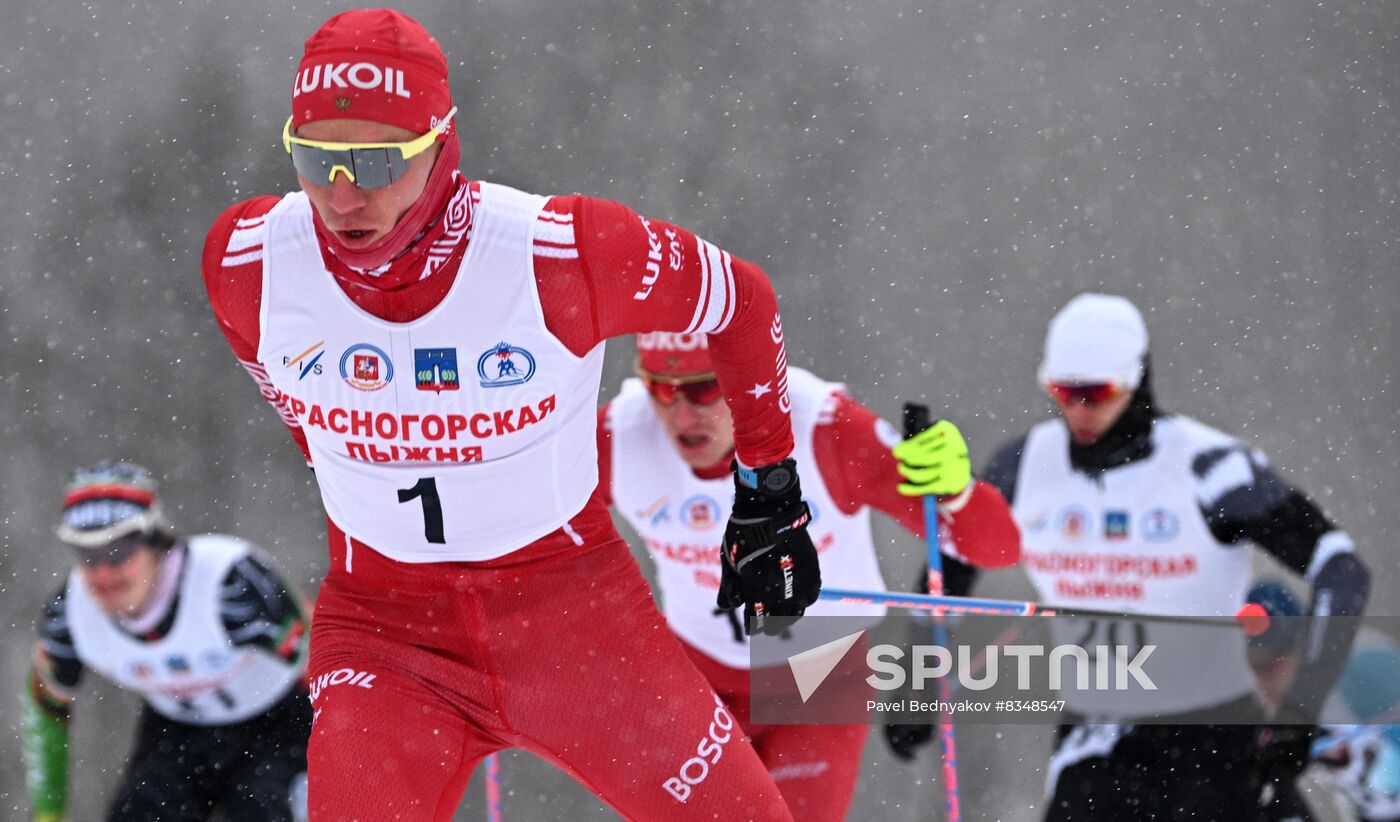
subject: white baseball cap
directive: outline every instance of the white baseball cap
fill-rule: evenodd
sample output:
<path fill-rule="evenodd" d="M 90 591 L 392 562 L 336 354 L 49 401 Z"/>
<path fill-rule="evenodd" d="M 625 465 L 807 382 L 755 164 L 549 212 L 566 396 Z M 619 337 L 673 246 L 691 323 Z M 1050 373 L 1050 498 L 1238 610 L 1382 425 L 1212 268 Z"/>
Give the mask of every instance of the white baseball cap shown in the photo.
<path fill-rule="evenodd" d="M 1130 301 L 1124 297 L 1086 292 L 1075 297 L 1052 318 L 1045 341 L 1044 356 L 1038 375 L 1040 383 L 1083 384 L 1112 383 L 1127 391 L 1135 390 L 1142 380 L 1145 356 L 1148 349 L 1148 334 L 1142 315 Z"/>

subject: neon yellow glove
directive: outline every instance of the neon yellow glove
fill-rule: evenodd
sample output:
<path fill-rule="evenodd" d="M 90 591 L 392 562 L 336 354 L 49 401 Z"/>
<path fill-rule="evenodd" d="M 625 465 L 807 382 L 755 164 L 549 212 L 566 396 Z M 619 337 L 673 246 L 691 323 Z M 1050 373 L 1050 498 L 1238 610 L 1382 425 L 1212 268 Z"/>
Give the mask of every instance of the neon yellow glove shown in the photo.
<path fill-rule="evenodd" d="M 906 496 L 920 496 L 933 495 L 942 497 L 959 495 L 969 487 L 972 476 L 967 444 L 960 430 L 949 420 L 940 420 L 931 427 L 910 438 L 895 445 L 892 452 L 898 461 L 898 471 L 907 481 L 898 485 L 899 493 Z"/>

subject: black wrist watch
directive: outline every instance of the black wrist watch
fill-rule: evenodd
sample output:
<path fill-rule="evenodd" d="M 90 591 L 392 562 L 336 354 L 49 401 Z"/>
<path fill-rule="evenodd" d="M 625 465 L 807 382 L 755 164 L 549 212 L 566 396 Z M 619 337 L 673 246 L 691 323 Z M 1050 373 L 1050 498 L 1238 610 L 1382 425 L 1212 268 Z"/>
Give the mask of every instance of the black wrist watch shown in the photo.
<path fill-rule="evenodd" d="M 798 487 L 798 477 L 795 467 L 795 460 L 790 457 L 777 463 L 752 469 L 735 462 L 736 476 L 738 483 L 747 488 L 757 491 L 770 498 L 780 498 L 786 496 Z"/>

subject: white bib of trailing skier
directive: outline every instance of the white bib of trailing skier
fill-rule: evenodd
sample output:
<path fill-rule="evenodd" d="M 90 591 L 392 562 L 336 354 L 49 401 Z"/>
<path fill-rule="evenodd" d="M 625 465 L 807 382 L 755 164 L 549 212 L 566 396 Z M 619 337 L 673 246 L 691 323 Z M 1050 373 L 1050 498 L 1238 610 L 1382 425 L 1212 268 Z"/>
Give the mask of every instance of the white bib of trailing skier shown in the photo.
<path fill-rule="evenodd" d="M 657 416 L 640 380 L 628 379 L 608 408 L 612 435 L 612 499 L 617 510 L 641 536 L 655 562 L 664 613 L 672 630 L 684 641 L 726 666 L 747 670 L 751 664 L 749 643 L 741 628 L 741 612 L 716 610 L 716 599 L 720 578 L 720 546 L 733 503 L 734 480 L 728 475 L 712 480 L 700 480 L 680 457 Z M 803 494 L 814 516 L 808 530 L 820 555 L 823 578 L 829 586 L 885 591 L 871 537 L 868 510 L 846 516 L 832 499 L 821 478 L 812 445 L 814 432 L 839 385 L 822 381 L 803 369 L 788 369 L 795 445 L 793 455 L 802 473 Z M 884 613 L 882 608 L 821 601 L 806 609 L 807 616 L 871 616 L 872 625 Z M 805 618 L 790 629 L 794 637 L 818 626 Z M 803 648 L 820 643 L 801 638 Z"/>
<path fill-rule="evenodd" d="M 66 595 L 70 632 L 80 661 L 123 687 L 139 693 L 158 713 L 180 722 L 207 726 L 231 724 L 259 715 L 285 696 L 302 673 L 300 668 L 252 647 L 235 647 L 224 626 L 220 610 L 221 586 L 233 565 L 249 553 L 249 544 L 233 537 L 206 534 L 188 540 L 173 626 L 162 638 L 148 643 L 125 633 L 92 599 L 77 570 L 70 575 Z"/>
<path fill-rule="evenodd" d="M 1100 620 L 1056 619 L 1052 624 L 1054 642 L 1081 644 L 1095 661 L 1096 647 L 1122 647 L 1130 660 L 1145 646 L 1154 645 L 1145 668 L 1158 690 L 1064 690 L 1070 709 L 1092 717 L 1120 719 L 1152 713 L 1168 714 L 1208 708 L 1250 693 L 1254 681 L 1245 659 L 1245 637 L 1230 621 L 1244 602 L 1250 569 L 1250 552 L 1244 547 L 1218 543 L 1203 518 L 1191 461 L 1203 449 L 1234 442 L 1224 435 L 1188 419 L 1166 416 L 1153 423 L 1153 451 L 1149 457 L 1093 475 L 1071 469 L 1067 428 L 1059 419 L 1038 425 L 1028 434 L 1017 477 L 1013 513 L 1023 533 L 1023 565 L 1046 604 L 1144 614 L 1218 616 L 1227 623 L 1224 627 L 1175 625 L 1164 627 Z"/>

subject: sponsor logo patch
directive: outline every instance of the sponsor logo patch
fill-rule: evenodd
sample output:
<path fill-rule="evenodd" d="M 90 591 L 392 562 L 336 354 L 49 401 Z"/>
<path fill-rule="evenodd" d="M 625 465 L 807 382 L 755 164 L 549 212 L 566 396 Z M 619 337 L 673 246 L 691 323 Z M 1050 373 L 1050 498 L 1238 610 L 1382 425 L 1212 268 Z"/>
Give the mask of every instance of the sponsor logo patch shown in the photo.
<path fill-rule="evenodd" d="M 411 100 L 411 91 L 405 88 L 405 78 L 403 70 L 366 62 L 342 62 L 307 67 L 299 73 L 294 84 L 293 98 L 303 93 L 336 88 L 354 88 L 367 91 L 378 90 Z M 336 105 L 343 110 L 349 107 L 348 98 L 336 98 Z M 339 99 L 347 99 L 345 106 L 341 107 Z"/>
<path fill-rule="evenodd" d="M 1165 508 L 1158 507 L 1149 510 L 1143 515 L 1141 523 L 1141 532 L 1144 539 L 1156 542 L 1164 542 L 1172 540 L 1178 535 L 1180 528 L 1179 519 L 1176 514 Z"/>
<path fill-rule="evenodd" d="M 675 775 L 666 779 L 661 787 L 679 803 L 687 802 L 696 787 L 705 781 L 712 767 L 720 761 L 724 752 L 724 745 L 734 736 L 735 720 L 716 695 L 714 712 L 706 735 L 701 737 L 695 748 L 695 755 L 684 761 Z"/>
<path fill-rule="evenodd" d="M 1083 538 L 1087 530 L 1089 516 L 1087 510 L 1079 506 L 1070 506 L 1061 511 L 1057 519 L 1057 528 L 1066 539 L 1076 540 Z"/>
<path fill-rule="evenodd" d="M 681 523 L 693 530 L 700 531 L 707 530 L 718 524 L 720 511 L 716 501 L 706 495 L 697 495 L 686 499 L 679 507 L 678 516 Z"/>
<path fill-rule="evenodd" d="M 341 685 L 349 685 L 372 690 L 376 675 L 363 671 L 347 668 L 341 668 L 312 678 L 309 682 L 309 692 L 311 701 L 315 702 L 325 688 Z"/>
<path fill-rule="evenodd" d="M 364 391 L 379 391 L 393 380 L 394 370 L 389 357 L 384 351 L 370 344 L 361 343 L 352 346 L 343 353 L 339 365 L 340 375 L 349 386 Z"/>
<path fill-rule="evenodd" d="M 636 335 L 636 345 L 639 351 L 675 351 L 686 352 L 698 350 L 708 350 L 708 335 L 696 333 L 650 332 Z"/>
<path fill-rule="evenodd" d="M 535 359 L 528 351 L 503 341 L 482 353 L 477 364 L 477 372 L 482 386 L 488 388 L 502 387 L 522 384 L 529 381 L 535 374 L 536 366 Z"/>
<path fill-rule="evenodd" d="M 415 368 L 415 385 L 418 390 L 438 392 L 460 390 L 460 384 L 456 348 L 419 349 L 415 348 L 414 352 Z"/>
<path fill-rule="evenodd" d="M 1104 534 L 1106 539 L 1118 541 L 1127 540 L 1129 536 L 1129 512 L 1122 510 L 1110 510 L 1105 512 L 1104 525 Z"/>

